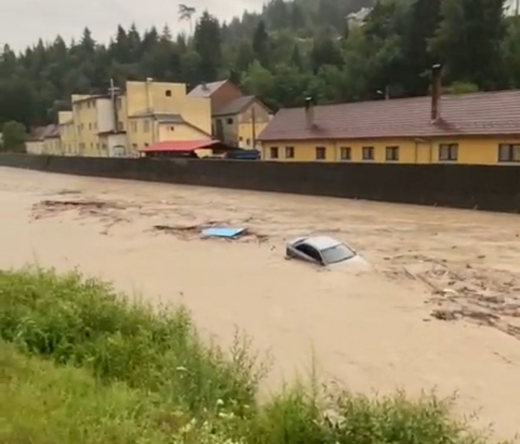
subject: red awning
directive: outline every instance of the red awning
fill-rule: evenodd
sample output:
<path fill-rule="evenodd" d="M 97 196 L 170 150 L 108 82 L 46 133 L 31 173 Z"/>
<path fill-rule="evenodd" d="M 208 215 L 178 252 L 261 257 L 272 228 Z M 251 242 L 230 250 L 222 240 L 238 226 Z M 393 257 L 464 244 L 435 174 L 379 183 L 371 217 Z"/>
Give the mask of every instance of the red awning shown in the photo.
<path fill-rule="evenodd" d="M 169 141 L 159 142 L 146 147 L 139 151 L 148 152 L 190 152 L 195 150 L 204 148 L 208 148 L 219 143 L 218 141 L 214 140 L 191 140 L 189 141 Z"/>

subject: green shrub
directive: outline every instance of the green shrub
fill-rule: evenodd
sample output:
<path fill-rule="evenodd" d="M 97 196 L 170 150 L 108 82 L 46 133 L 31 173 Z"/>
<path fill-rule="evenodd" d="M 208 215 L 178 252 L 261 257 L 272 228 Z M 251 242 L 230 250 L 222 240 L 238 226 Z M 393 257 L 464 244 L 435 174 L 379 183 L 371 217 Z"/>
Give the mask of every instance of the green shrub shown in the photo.
<path fill-rule="evenodd" d="M 116 383 L 108 385 L 100 385 L 87 371 L 66 366 L 57 367 L 51 362 L 46 362 L 38 358 L 25 356 L 16 351 L 13 346 L 0 340 L 0 391 L 2 398 L 0 405 L 0 442 L 12 444 L 36 443 L 89 444 L 165 443 L 182 428 L 183 424 L 165 420 L 174 415 L 164 410 L 165 405 L 158 402 L 157 398 L 149 394 L 145 396 L 140 391 L 128 388 L 124 383 Z"/>

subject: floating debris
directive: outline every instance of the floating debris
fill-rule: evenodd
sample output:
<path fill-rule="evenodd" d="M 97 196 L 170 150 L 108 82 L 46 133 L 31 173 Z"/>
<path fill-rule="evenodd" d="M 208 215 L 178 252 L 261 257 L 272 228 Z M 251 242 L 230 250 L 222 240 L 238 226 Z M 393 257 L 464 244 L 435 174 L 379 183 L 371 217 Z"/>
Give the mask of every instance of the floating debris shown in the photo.
<path fill-rule="evenodd" d="M 207 237 L 232 238 L 230 239 L 237 238 L 246 234 L 247 230 L 246 228 L 239 228 L 217 227 L 213 227 L 211 228 L 207 228 L 202 230 L 202 236 Z"/>

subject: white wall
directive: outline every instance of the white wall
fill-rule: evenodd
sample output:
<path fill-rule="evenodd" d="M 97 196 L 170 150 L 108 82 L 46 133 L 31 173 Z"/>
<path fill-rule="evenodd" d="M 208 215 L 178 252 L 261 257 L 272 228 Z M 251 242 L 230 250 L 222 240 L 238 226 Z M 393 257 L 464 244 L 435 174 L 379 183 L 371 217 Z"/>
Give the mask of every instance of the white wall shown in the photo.
<path fill-rule="evenodd" d="M 126 145 L 126 134 L 109 134 L 108 137 L 108 157 L 126 157 L 128 152 Z"/>
<path fill-rule="evenodd" d="M 111 99 L 107 98 L 101 98 L 96 100 L 97 116 L 97 128 L 99 133 L 114 131 L 116 128 L 114 120 L 114 112 L 113 105 Z"/>

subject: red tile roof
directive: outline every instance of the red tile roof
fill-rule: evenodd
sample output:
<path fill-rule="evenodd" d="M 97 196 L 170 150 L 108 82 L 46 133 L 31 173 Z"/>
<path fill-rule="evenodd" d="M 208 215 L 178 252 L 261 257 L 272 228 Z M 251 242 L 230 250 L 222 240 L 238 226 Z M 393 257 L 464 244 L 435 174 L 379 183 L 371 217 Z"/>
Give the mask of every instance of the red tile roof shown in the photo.
<path fill-rule="evenodd" d="M 190 152 L 195 150 L 204 148 L 208 148 L 219 143 L 218 141 L 214 140 L 191 140 L 189 141 L 165 141 L 156 143 L 144 148 L 144 149 L 140 151 L 147 152 Z"/>
<path fill-rule="evenodd" d="M 285 109 L 280 110 L 259 137 L 260 141 L 335 139 L 362 139 L 404 137 L 417 137 L 471 135 L 520 135 L 520 90 L 443 96 L 440 102 L 440 120 L 436 123 L 431 123 L 431 97 L 423 97 L 372 101 L 321 106 L 314 106 L 314 126 L 307 128 L 304 108 Z"/>

